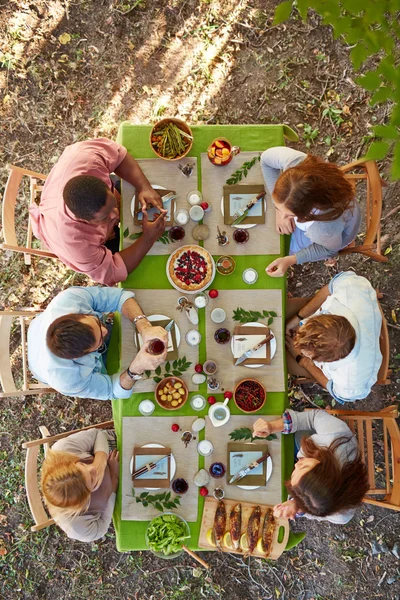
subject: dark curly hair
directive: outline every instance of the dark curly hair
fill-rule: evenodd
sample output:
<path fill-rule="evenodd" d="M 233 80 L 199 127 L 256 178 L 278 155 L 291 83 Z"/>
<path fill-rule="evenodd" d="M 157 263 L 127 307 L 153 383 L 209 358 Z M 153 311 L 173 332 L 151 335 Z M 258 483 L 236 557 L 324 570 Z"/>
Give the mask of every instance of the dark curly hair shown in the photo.
<path fill-rule="evenodd" d="M 91 221 L 96 213 L 106 204 L 107 196 L 109 188 L 102 180 L 96 177 L 87 175 L 82 175 L 74 177 L 68 181 L 63 190 L 63 198 L 66 205 L 77 218 L 84 220 Z"/>

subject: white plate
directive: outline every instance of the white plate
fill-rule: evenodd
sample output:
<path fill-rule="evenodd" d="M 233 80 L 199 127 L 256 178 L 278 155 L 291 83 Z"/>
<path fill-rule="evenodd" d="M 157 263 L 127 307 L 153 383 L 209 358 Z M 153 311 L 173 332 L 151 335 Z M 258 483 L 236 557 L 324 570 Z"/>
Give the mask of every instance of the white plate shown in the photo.
<path fill-rule="evenodd" d="M 203 291 L 209 287 L 212 283 L 215 277 L 216 271 L 215 263 L 213 258 L 211 254 L 207 251 L 211 260 L 212 268 L 212 273 L 210 281 L 204 286 L 193 291 L 189 291 L 181 288 L 171 280 L 169 273 L 169 267 L 172 257 L 174 253 L 171 254 L 167 262 L 166 269 L 166 274 L 169 281 L 174 288 L 180 292 L 187 294 L 194 294 Z M 184 250 L 188 246 L 182 246 L 180 250 Z M 193 244 L 190 244 L 191 247 L 197 247 Z M 206 250 L 203 247 L 202 250 Z"/>
<path fill-rule="evenodd" d="M 277 346 L 275 334 L 274 335 L 274 336 L 270 342 L 270 355 L 271 361 L 274 356 L 275 355 Z M 252 322 L 244 324 L 245 326 L 256 327 L 265 327 L 265 325 L 261 323 L 257 322 Z M 255 364 L 251 365 L 241 365 L 250 368 L 257 368 L 265 366 L 265 364 Z M 231 341 L 231 349 L 233 355 L 234 347 L 234 336 L 232 336 Z M 270 328 L 270 332 L 273 333 L 273 332 Z"/>
<path fill-rule="evenodd" d="M 165 315 L 157 314 L 153 314 L 155 315 L 151 315 L 147 316 L 147 321 L 152 322 L 169 319 L 170 321 L 174 319 Z M 175 334 L 177 347 L 179 347 L 181 338 L 180 331 L 175 321 L 174 320 Z M 133 338 L 136 339 L 136 336 Z"/>
<path fill-rule="evenodd" d="M 239 224 L 232 226 L 235 228 L 245 229 L 249 229 L 254 227 L 257 225 L 256 223 L 252 224 L 247 224 L 239 223 Z M 222 197 L 221 200 L 221 211 L 223 218 L 224 216 L 224 197 Z M 266 202 L 266 198 L 265 196 L 264 203 L 264 208 L 266 214 L 266 207 L 267 209 Z M 227 227 L 231 227 L 230 225 L 227 225 Z"/>
<path fill-rule="evenodd" d="M 270 456 L 267 458 L 266 471 L 266 484 L 270 478 L 272 474 L 272 469 L 273 467 L 272 463 L 272 459 Z M 253 486 L 237 485 L 237 487 L 238 487 L 245 490 L 253 490 L 257 489 L 263 486 Z"/>
<path fill-rule="evenodd" d="M 171 481 L 173 480 L 176 470 L 176 462 L 174 457 L 171 453 L 170 462 L 170 477 Z M 142 446 L 142 448 L 164 448 L 166 447 L 160 444 L 147 444 Z M 130 462 L 130 472 L 132 475 L 133 471 L 133 455 Z M 144 488 L 142 489 L 149 490 L 158 490 L 163 488 Z"/>
<path fill-rule="evenodd" d="M 134 194 L 131 201 L 131 213 L 134 218 L 135 199 L 136 194 Z M 164 187 L 159 185 L 154 184 L 150 184 L 153 189 L 158 189 L 163 190 L 168 189 Z M 173 215 L 172 216 L 173 218 Z"/>

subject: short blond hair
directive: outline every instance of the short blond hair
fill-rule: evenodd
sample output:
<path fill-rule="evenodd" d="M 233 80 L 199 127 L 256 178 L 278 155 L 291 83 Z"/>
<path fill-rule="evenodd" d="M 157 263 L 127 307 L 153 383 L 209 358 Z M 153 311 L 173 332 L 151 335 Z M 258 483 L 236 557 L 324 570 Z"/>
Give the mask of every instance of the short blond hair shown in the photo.
<path fill-rule="evenodd" d="M 49 450 L 43 463 L 41 475 L 41 486 L 43 495 L 50 512 L 55 519 L 59 516 L 67 517 L 71 519 L 86 512 L 90 504 L 91 492 L 87 487 L 82 472 L 77 466 L 77 462 L 79 462 L 79 457 L 71 453 Z"/>
<path fill-rule="evenodd" d="M 311 359 L 320 362 L 333 362 L 345 358 L 351 352 L 354 347 L 356 339 L 355 331 L 350 322 L 344 316 L 322 314 L 310 318 L 298 329 L 294 343 L 295 348 L 300 352 L 304 351 L 311 354 Z"/>

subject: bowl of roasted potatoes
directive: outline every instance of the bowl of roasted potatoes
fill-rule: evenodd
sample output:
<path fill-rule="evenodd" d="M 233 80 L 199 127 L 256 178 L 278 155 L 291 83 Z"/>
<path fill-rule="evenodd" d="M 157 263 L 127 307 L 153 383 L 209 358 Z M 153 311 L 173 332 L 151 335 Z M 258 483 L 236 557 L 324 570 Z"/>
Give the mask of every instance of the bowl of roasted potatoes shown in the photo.
<path fill-rule="evenodd" d="M 170 376 L 172 377 L 167 377 L 160 381 L 157 386 L 155 392 L 155 398 L 158 404 L 163 408 L 167 410 L 176 410 L 182 407 L 188 399 L 188 389 L 184 381 L 180 378 Z"/>

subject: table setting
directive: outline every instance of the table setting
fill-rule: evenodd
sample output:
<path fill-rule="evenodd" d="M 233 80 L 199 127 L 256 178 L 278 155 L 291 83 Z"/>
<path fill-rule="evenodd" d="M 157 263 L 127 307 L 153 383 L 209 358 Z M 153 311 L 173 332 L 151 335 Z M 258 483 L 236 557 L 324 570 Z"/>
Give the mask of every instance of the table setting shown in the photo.
<path fill-rule="evenodd" d="M 156 181 L 171 207 L 171 227 L 183 227 L 185 237 L 165 243 L 160 238 L 138 268 L 120 285 L 135 292 L 135 297 L 152 322 L 168 328 L 168 361 L 136 383 L 131 399 L 113 402 L 114 419 L 121 453 L 121 480 L 114 517 L 118 547 L 121 551 L 149 548 L 146 530 L 153 519 L 170 510 L 186 522 L 190 536 L 181 543 L 193 550 L 220 549 L 276 558 L 283 551 L 281 539 L 288 539 L 287 523 L 272 523 L 270 508 L 282 501 L 284 474 L 293 463 L 286 439 L 278 434 L 268 441 L 251 439 L 252 424 L 260 417 L 272 420 L 282 413 L 286 404 L 286 383 L 283 336 L 285 300 L 285 281 L 268 277 L 261 266 L 268 264 L 268 256 L 281 254 L 281 240 L 276 231 L 270 200 L 262 194 L 263 184 L 258 158 L 263 143 L 252 129 L 248 141 L 243 128 L 233 127 L 232 134 L 240 132 L 236 151 L 235 137 L 228 135 L 230 127 L 214 126 L 204 128 L 192 126 L 193 146 L 179 162 L 150 157 L 142 142 L 135 151 L 135 157 L 151 182 Z M 141 343 L 131 322 L 119 315 L 119 331 L 116 346 L 115 367 L 126 369 Z M 122 207 L 123 247 L 127 246 L 140 228 L 135 222 L 135 190 L 122 182 Z M 254 160 L 244 182 L 250 192 L 240 195 L 238 183 L 232 184 L 235 199 L 229 206 L 231 225 L 225 219 L 227 205 L 223 200 L 225 183 L 244 163 Z M 120 127 L 120 141 L 132 152 L 134 148 L 128 134 L 131 127 L 143 141 L 152 128 L 143 126 Z M 228 511 L 220 539 L 215 539 L 217 512 Z M 235 510 L 243 515 L 239 543 L 234 537 Z M 258 222 L 245 225 L 255 207 Z M 248 532 L 259 523 L 257 540 Z M 282 129 L 276 129 L 276 144 L 281 143 Z M 204 226 L 199 240 L 193 231 Z M 202 208 L 201 220 L 192 208 Z M 155 545 L 160 543 L 159 532 L 154 534 Z M 216 139 L 227 145 L 218 148 Z"/>

